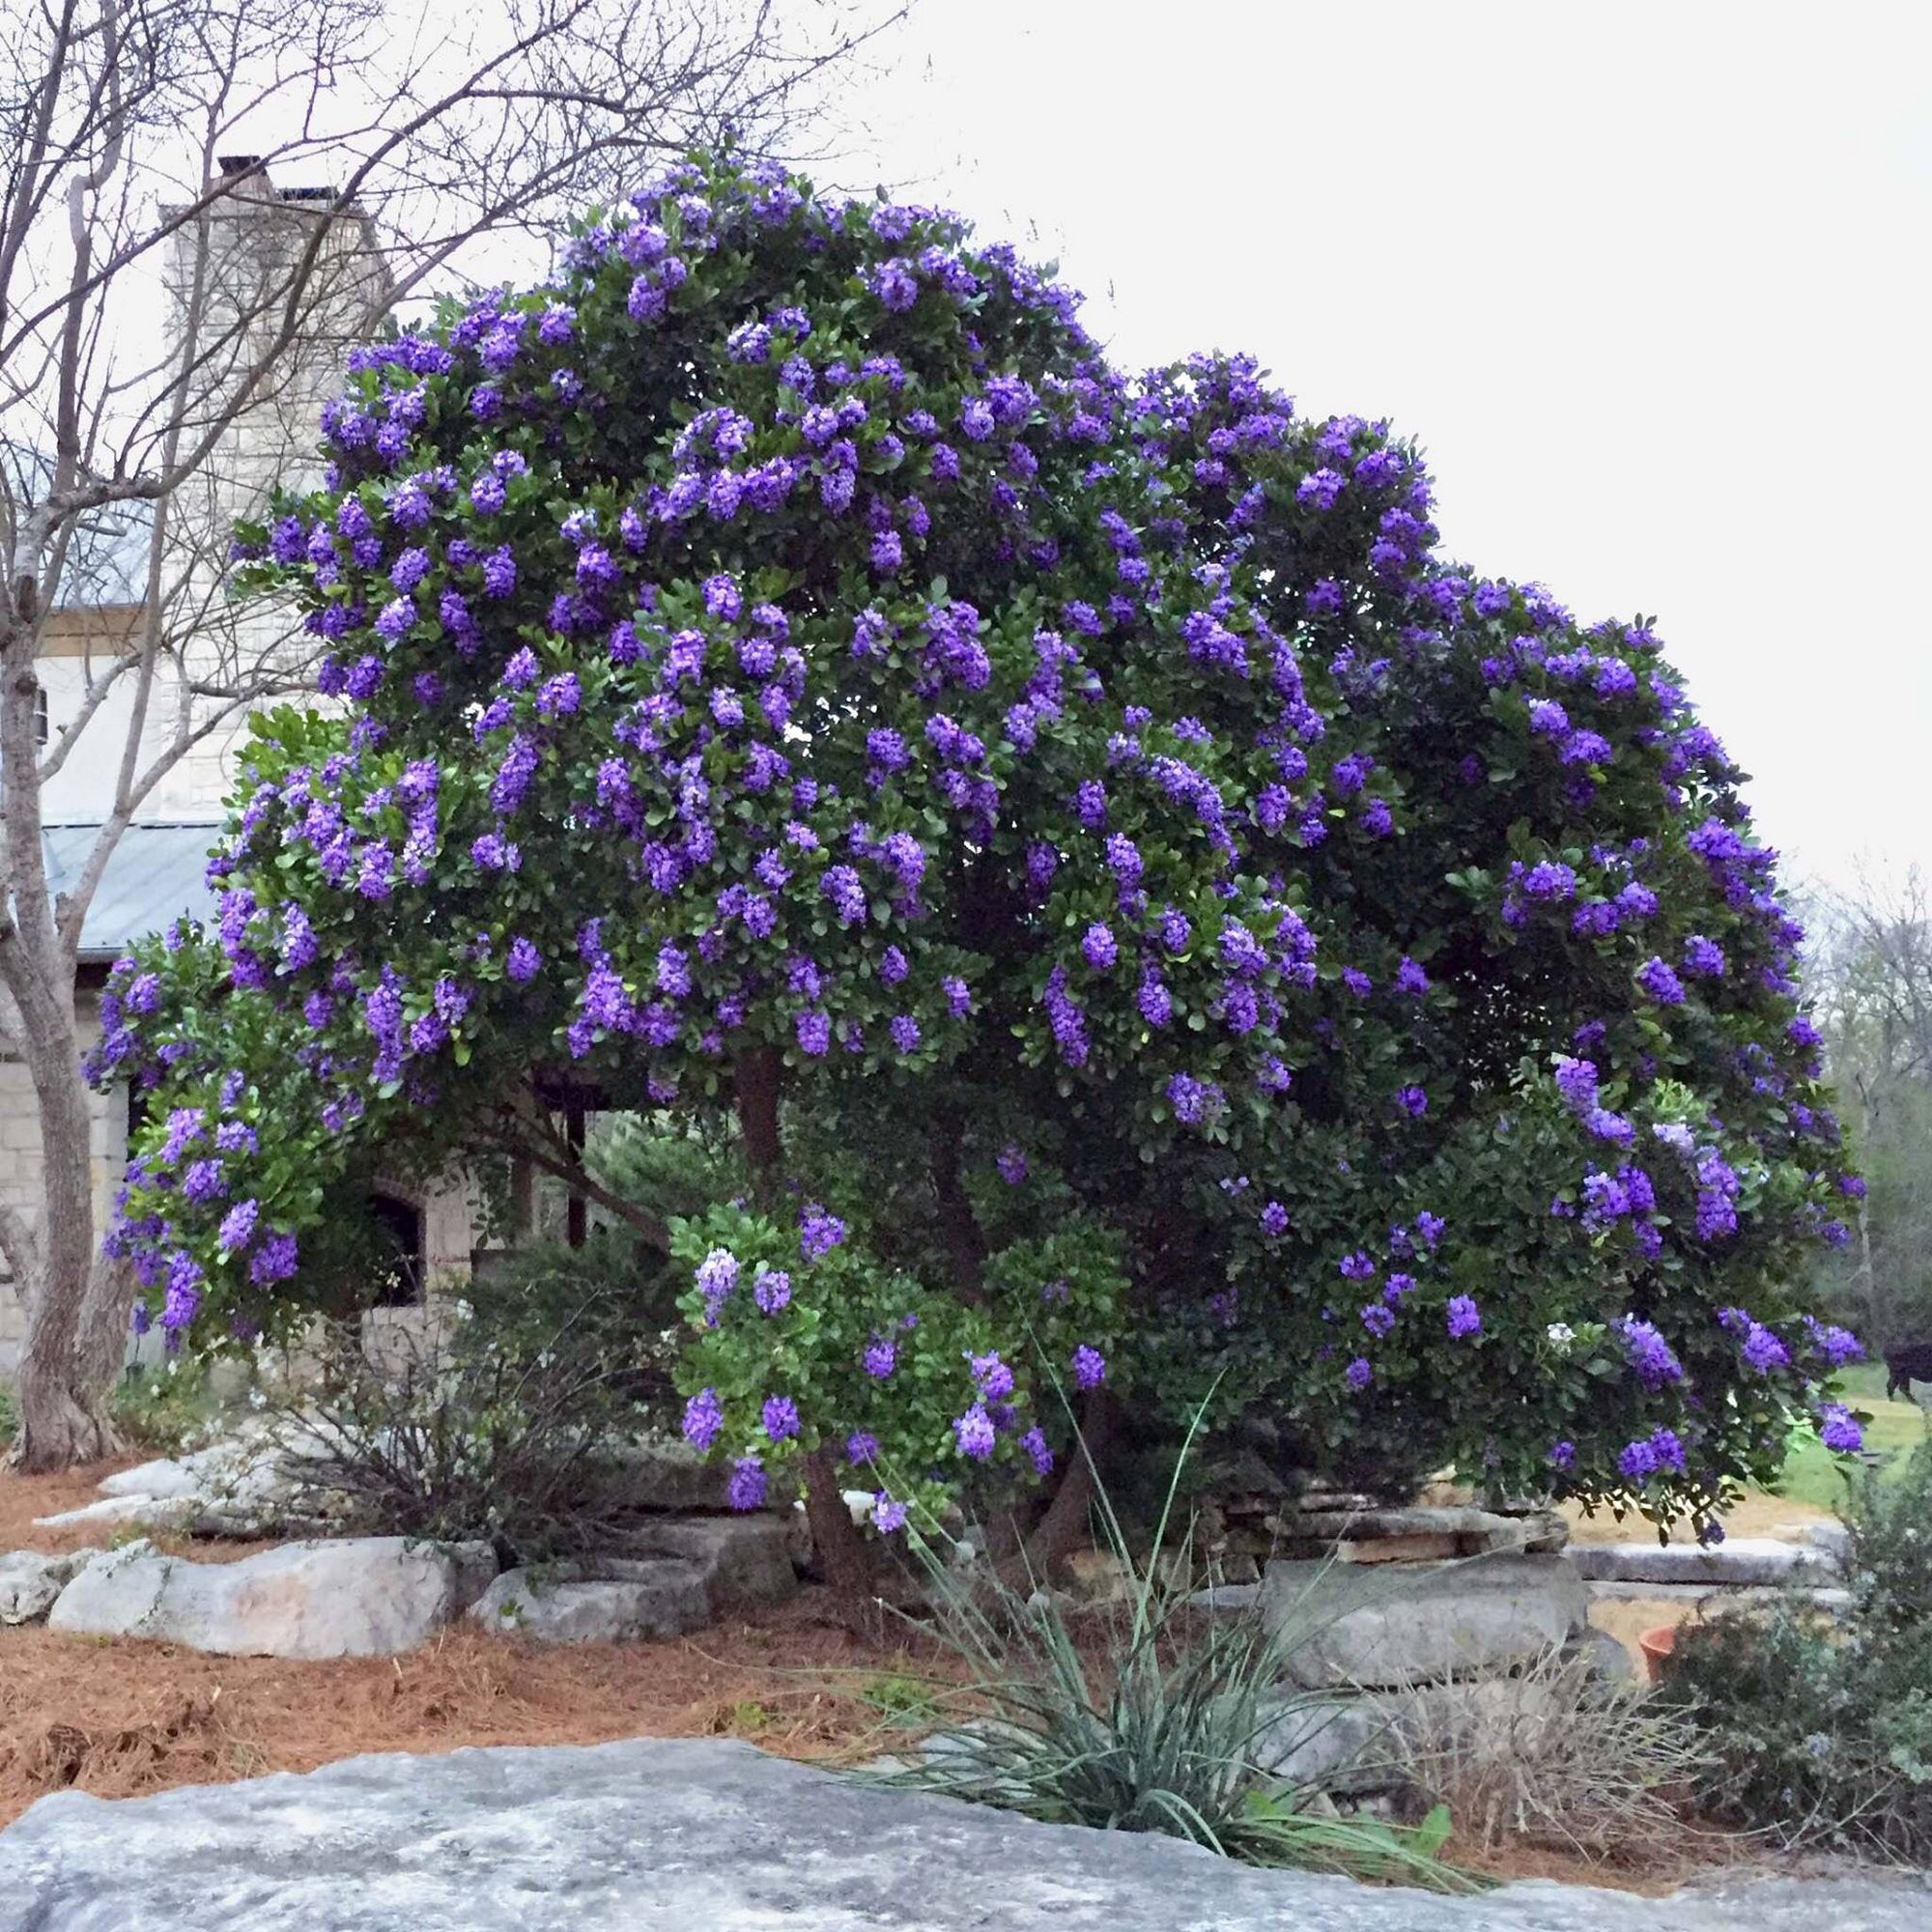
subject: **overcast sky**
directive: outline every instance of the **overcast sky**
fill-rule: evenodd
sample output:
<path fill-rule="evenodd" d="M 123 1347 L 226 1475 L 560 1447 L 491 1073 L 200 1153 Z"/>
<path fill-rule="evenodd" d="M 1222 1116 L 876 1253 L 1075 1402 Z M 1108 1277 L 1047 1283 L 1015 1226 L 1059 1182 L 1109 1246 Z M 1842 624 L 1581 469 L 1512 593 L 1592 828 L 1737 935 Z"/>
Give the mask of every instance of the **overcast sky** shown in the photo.
<path fill-rule="evenodd" d="M 1088 322 L 1134 367 L 1208 347 L 1256 353 L 1307 412 L 1386 415 L 1422 441 L 1436 479 L 1445 550 L 1485 571 L 1545 582 L 1581 616 L 1652 614 L 1702 712 L 1748 772 L 1757 820 L 1793 877 L 1845 881 L 1858 862 L 1932 864 L 1932 6 L 1827 4 L 1366 5 L 1338 0 L 923 0 L 891 75 L 850 105 L 871 130 L 839 174 L 869 187 L 866 170 L 1049 257 L 1089 296 Z"/>

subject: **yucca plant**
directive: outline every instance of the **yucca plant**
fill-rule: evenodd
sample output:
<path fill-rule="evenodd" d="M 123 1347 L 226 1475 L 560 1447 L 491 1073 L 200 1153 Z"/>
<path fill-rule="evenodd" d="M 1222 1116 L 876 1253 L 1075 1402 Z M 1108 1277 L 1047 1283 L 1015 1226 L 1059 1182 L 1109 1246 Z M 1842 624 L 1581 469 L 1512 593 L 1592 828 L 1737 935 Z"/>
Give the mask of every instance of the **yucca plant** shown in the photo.
<path fill-rule="evenodd" d="M 1301 1739 L 1318 1730 L 1327 1698 L 1284 1689 L 1287 1659 L 1321 1624 L 1200 1614 L 1189 1606 L 1185 1564 L 1161 1560 L 1183 1467 L 1200 1424 L 1197 1413 L 1170 1480 L 1149 1556 L 1139 1560 L 1094 1470 L 1094 1523 L 1122 1577 L 1118 1600 L 1070 1617 L 1063 1599 L 1026 1574 L 1016 1579 L 955 1568 L 937 1535 L 916 1541 L 935 1612 L 931 1633 L 967 1666 L 966 1686 L 948 1686 L 948 1704 L 977 1706 L 975 1719 L 933 1740 L 920 1758 L 869 1776 L 1013 1809 L 1040 1820 L 1179 1836 L 1246 1862 L 1323 1870 L 1461 1890 L 1474 1885 L 1436 1857 L 1450 1831 L 1446 1806 L 1409 1830 L 1342 1817 L 1321 1790 L 1286 1784 L 1267 1762 L 1268 1734 L 1288 1722 Z"/>

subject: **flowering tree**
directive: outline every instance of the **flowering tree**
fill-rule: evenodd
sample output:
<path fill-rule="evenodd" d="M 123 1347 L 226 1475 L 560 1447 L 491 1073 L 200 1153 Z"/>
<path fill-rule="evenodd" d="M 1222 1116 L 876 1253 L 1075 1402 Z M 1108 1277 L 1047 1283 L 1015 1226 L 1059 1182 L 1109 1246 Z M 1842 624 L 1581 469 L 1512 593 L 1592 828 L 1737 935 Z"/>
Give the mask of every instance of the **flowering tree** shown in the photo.
<path fill-rule="evenodd" d="M 124 1359 L 126 1271 L 98 1265 L 87 1096 L 77 1072 L 86 1011 L 75 985 L 83 929 L 128 825 L 168 809 L 164 788 L 237 734 L 252 706 L 306 684 L 311 657 L 270 602 L 239 614 L 221 592 L 230 524 L 264 507 L 263 458 L 338 380 L 338 353 L 401 304 L 555 227 L 555 213 L 729 126 L 741 140 L 794 152 L 825 81 L 901 11 L 799 9 L 776 0 L 701 0 L 647 9 L 620 0 L 517 0 L 457 11 L 402 0 L 55 0 L 8 12 L 0 47 L 0 1053 L 23 1065 L 33 1089 L 39 1156 L 32 1199 L 0 1202 L 0 1251 L 26 1317 L 12 1458 L 30 1469 L 68 1466 L 119 1447 L 104 1403 Z M 64 785 L 92 773 L 94 832 L 69 878 L 52 875 L 43 830 Z M 137 606 L 128 629 L 110 621 L 48 692 L 47 659 L 63 606 Z"/>
<path fill-rule="evenodd" d="M 823 202 L 781 172 L 693 165 L 579 235 L 555 286 L 480 302 L 359 356 L 351 394 L 326 415 L 329 484 L 250 539 L 247 578 L 301 599 L 343 714 L 260 720 L 232 839 L 214 861 L 222 916 L 116 968 L 96 1077 L 131 1071 L 155 1100 L 116 1231 L 172 1326 L 270 1323 L 304 1303 L 300 1256 L 330 1179 L 372 1159 L 513 1147 L 563 1167 L 546 1112 L 568 1094 L 598 1106 L 736 1118 L 750 1181 L 744 1197 L 659 1235 L 688 1272 L 687 1434 L 732 1460 L 742 1503 L 795 1459 L 838 1562 L 838 1486 L 863 1481 L 883 1531 L 962 1485 L 1031 1479 L 1068 1460 L 1063 1387 L 1095 1432 L 1127 1403 L 1266 1406 L 1310 1464 L 1388 1476 L 1452 1458 L 1496 1481 L 1708 1516 L 1743 1477 L 1771 1473 L 1799 1413 L 1849 1447 L 1857 1428 L 1821 1391 L 1855 1343 L 1799 1314 L 1786 1288 L 1848 1190 L 1790 973 L 1795 940 L 1721 748 L 1694 719 L 1644 625 L 1580 628 L 1543 590 L 1477 578 L 1435 558 L 1427 476 L 1381 424 L 1304 420 L 1243 361 L 1203 359 L 1131 383 L 1107 365 L 1062 290 L 927 209 Z"/>

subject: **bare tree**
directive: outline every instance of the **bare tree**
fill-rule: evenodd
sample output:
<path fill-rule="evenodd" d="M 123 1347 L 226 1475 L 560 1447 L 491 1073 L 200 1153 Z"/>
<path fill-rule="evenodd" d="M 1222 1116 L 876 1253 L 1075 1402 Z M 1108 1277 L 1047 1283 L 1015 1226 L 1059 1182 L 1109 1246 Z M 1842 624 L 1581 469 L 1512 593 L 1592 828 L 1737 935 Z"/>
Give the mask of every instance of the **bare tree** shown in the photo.
<path fill-rule="evenodd" d="M 565 212 L 616 197 L 658 161 L 729 132 L 747 152 L 797 152 L 834 70 L 849 62 L 904 10 L 893 0 L 0 0 L 0 1052 L 25 1063 L 35 1095 L 44 1165 L 37 1203 L 0 1207 L 0 1244 L 26 1311 L 14 1462 L 31 1469 L 63 1466 L 115 1447 L 102 1403 L 121 1360 L 129 1287 L 98 1254 L 75 978 L 82 924 L 119 840 L 184 760 L 214 753 L 262 698 L 302 678 L 298 633 L 226 599 L 221 571 L 228 527 L 264 506 L 284 452 L 313 446 L 314 411 L 339 374 L 344 351 L 405 303 L 486 273 L 524 269 Z M 38 663 L 52 613 L 99 595 L 101 572 L 122 577 L 129 623 L 87 647 L 76 706 L 44 744 Z M 44 788 L 80 759 L 112 781 L 103 821 L 75 881 L 56 899 L 43 852 Z"/>
<path fill-rule="evenodd" d="M 1890 881 L 1861 876 L 1854 891 L 1832 895 L 1824 902 L 1812 967 L 1833 1081 L 1849 1112 L 1855 1148 L 1870 1190 L 1857 1202 L 1852 1291 L 1869 1333 L 1882 1342 L 1923 1333 L 1932 1314 L 1932 888 L 1916 866 Z"/>

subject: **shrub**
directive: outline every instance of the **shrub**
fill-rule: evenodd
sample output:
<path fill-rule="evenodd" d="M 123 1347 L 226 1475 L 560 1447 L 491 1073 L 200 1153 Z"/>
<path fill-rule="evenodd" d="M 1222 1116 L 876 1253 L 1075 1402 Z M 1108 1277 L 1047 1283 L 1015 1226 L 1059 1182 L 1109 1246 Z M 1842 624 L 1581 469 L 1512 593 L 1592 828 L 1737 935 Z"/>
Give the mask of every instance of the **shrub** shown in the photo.
<path fill-rule="evenodd" d="M 1827 1843 L 1923 1860 L 1932 1855 L 1932 1574 L 1926 1548 L 1932 1531 L 1932 1445 L 1917 1449 L 1903 1470 L 1883 1483 L 1873 1471 L 1856 1481 L 1848 1512 L 1851 1539 L 1846 1579 L 1853 1602 L 1838 1621 L 1797 1595 L 1763 1612 L 1732 1612 L 1682 1633 L 1665 1679 L 1665 1692 L 1702 1730 L 1715 1765 L 1700 1786 L 1704 1803 L 1720 1818 L 1766 1831 L 1792 1844 Z"/>
<path fill-rule="evenodd" d="M 168 1355 L 159 1363 L 131 1365 L 117 1384 L 110 1400 L 110 1415 L 117 1430 L 129 1446 L 171 1457 L 195 1444 L 209 1430 L 218 1406 L 209 1386 L 206 1365 L 194 1354 Z"/>
<path fill-rule="evenodd" d="M 619 1247 L 600 1245 L 578 1254 L 538 1251 L 522 1258 L 513 1282 L 478 1284 L 476 1305 L 459 1304 L 452 1319 L 398 1331 L 379 1361 L 370 1357 L 359 1323 L 326 1329 L 317 1377 L 296 1378 L 284 1393 L 276 1427 L 297 1456 L 310 1494 L 350 1531 L 456 1540 L 488 1538 L 527 1562 L 574 1553 L 594 1546 L 628 1507 L 614 1455 L 650 1418 L 650 1399 L 668 1388 L 648 1327 L 639 1321 L 639 1285 Z"/>
<path fill-rule="evenodd" d="M 292 599 L 322 646 L 331 716 L 287 708 L 260 718 L 213 871 L 219 919 L 140 947 L 109 976 L 94 1073 L 151 1093 L 114 1242 L 172 1326 L 291 1321 L 311 1296 L 301 1264 L 339 1177 L 543 1142 L 542 1108 L 652 1109 L 742 1163 L 746 1201 L 685 1217 L 693 1435 L 738 1462 L 747 1499 L 778 1465 L 813 1454 L 878 1491 L 880 1522 L 984 1483 L 1031 1483 L 1068 1441 L 1034 1362 L 1179 1424 L 1210 1386 L 1224 1414 L 1272 1410 L 1301 1462 L 1347 1471 L 1459 1461 L 1491 1482 L 1704 1514 L 1775 1466 L 1852 1342 L 1804 1319 L 1791 1286 L 1850 1185 L 1795 981 L 1797 938 L 1723 753 L 1643 622 L 1580 624 L 1542 588 L 1479 575 L 1436 554 L 1432 485 L 1412 446 L 1358 416 L 1308 420 L 1245 359 L 1203 357 L 1131 380 L 1082 330 L 1073 295 L 930 209 L 840 202 L 728 156 L 691 164 L 582 225 L 551 286 L 484 297 L 354 356 L 349 393 L 325 411 L 326 483 L 240 536 L 240 587 Z"/>

